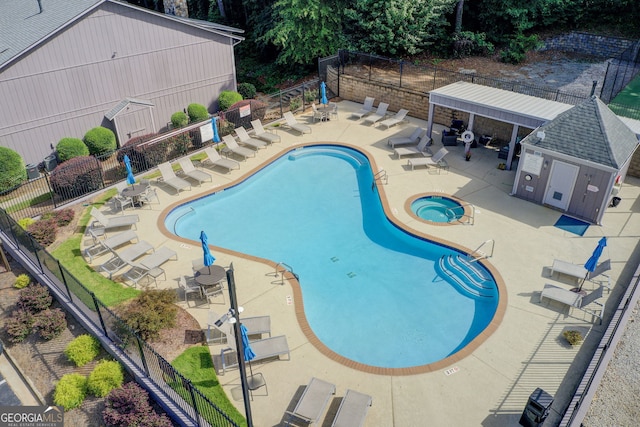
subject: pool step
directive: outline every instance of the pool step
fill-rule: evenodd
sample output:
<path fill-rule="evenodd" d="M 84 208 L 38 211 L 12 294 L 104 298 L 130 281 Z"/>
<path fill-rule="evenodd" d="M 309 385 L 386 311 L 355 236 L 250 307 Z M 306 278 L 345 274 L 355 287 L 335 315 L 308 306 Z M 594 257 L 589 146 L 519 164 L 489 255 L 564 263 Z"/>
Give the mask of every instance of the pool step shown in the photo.
<path fill-rule="evenodd" d="M 474 298 L 495 298 L 497 294 L 494 282 L 483 273 L 478 265 L 474 265 L 461 256 L 446 255 L 441 257 L 438 263 L 438 272 L 446 281 L 455 286 L 462 292 Z"/>

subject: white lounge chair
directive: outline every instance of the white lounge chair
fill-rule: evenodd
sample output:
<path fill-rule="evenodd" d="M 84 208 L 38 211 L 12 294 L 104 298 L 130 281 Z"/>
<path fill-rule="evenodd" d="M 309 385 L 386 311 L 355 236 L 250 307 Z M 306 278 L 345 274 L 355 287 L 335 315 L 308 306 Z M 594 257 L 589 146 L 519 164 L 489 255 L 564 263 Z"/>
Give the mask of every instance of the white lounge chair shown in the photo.
<path fill-rule="evenodd" d="M 410 136 L 401 136 L 393 137 L 389 138 L 387 142 L 390 147 L 393 148 L 404 145 L 414 145 L 418 144 L 422 134 L 426 130 L 420 127 L 416 127 L 413 132 Z"/>
<path fill-rule="evenodd" d="M 447 166 L 446 162 L 444 158 L 448 152 L 445 147 L 443 147 L 431 157 L 426 157 L 411 159 L 408 160 L 408 164 L 412 170 L 417 166 L 435 166 L 439 168 L 446 168 Z"/>
<path fill-rule="evenodd" d="M 240 144 L 256 149 L 266 148 L 267 144 L 266 142 L 258 139 L 253 138 L 249 135 L 244 127 L 241 126 L 237 128 L 236 127 L 235 131 L 239 139 Z"/>
<path fill-rule="evenodd" d="M 228 322 L 229 318 L 228 312 L 221 316 L 213 311 L 209 309 L 208 320 L 208 326 L 206 335 L 207 339 L 207 342 L 221 342 L 229 340 L 229 336 L 233 339 L 232 325 Z M 264 333 L 271 337 L 271 321 L 270 316 L 241 317 L 241 322 L 247 329 L 248 336 L 260 335 L 261 340 Z M 212 329 L 219 331 L 219 336 L 213 338 Z"/>
<path fill-rule="evenodd" d="M 161 174 L 161 178 L 158 178 L 158 182 L 165 184 L 175 189 L 177 193 L 185 189 L 191 189 L 191 184 L 187 181 L 183 179 L 176 176 L 169 162 L 164 162 L 166 163 L 159 164 L 158 168 Z"/>
<path fill-rule="evenodd" d="M 155 279 L 159 275 L 164 274 L 164 271 L 159 267 L 174 256 L 177 261 L 177 253 L 169 248 L 163 247 L 157 250 L 153 253 L 134 263 L 128 263 L 131 267 L 128 271 L 123 274 L 124 278 L 132 281 L 133 285 L 136 286 L 140 280 L 150 275 Z"/>
<path fill-rule="evenodd" d="M 369 409 L 372 405 L 372 397 L 368 395 L 349 389 L 348 388 L 342 400 L 335 417 L 330 427 L 362 427 L 366 416 Z"/>
<path fill-rule="evenodd" d="M 281 137 L 275 133 L 265 131 L 261 122 L 259 119 L 251 121 L 251 124 L 254 130 L 256 137 L 269 143 L 281 142 Z"/>
<path fill-rule="evenodd" d="M 363 122 L 367 124 L 372 124 L 372 125 L 381 120 L 386 116 L 388 107 L 389 107 L 389 104 L 382 102 L 378 105 L 376 112 L 366 117 L 365 117 Z"/>
<path fill-rule="evenodd" d="M 324 413 L 329 401 L 336 391 L 335 385 L 317 378 L 313 377 L 310 381 L 295 407 L 292 411 L 286 411 L 288 418 L 285 424 L 290 425 L 293 420 L 302 421 L 307 424 L 317 423 Z"/>
<path fill-rule="evenodd" d="M 101 228 L 106 231 L 113 228 L 117 228 L 129 226 L 136 228 L 136 224 L 139 220 L 138 215 L 126 215 L 115 217 L 108 218 L 104 214 L 94 207 L 93 207 L 90 214 L 93 219 L 91 226 L 93 228 Z"/>
<path fill-rule="evenodd" d="M 403 156 L 421 155 L 425 157 L 431 156 L 432 154 L 429 148 L 432 142 L 431 138 L 425 135 L 421 139 L 417 146 L 413 147 L 400 147 L 393 149 L 399 160 Z"/>
<path fill-rule="evenodd" d="M 226 146 L 225 150 L 227 150 L 242 157 L 244 159 L 255 156 L 255 151 L 244 147 L 240 147 L 233 137 L 230 135 L 226 135 L 222 137 L 222 139 Z"/>
<path fill-rule="evenodd" d="M 588 272 L 584 265 L 580 264 L 576 264 L 565 261 L 554 259 L 551 269 L 551 275 L 557 272 L 577 278 L 578 280 L 582 279 L 591 281 L 595 281 L 594 279 L 602 275 L 606 280 L 601 282 L 603 285 L 606 281 L 606 287 L 610 290 L 610 276 L 603 274 L 611 269 L 611 263 L 609 258 L 597 265 L 593 272 Z"/>
<path fill-rule="evenodd" d="M 249 342 L 255 355 L 251 362 L 256 362 L 267 359 L 287 355 L 287 360 L 290 360 L 290 352 L 285 335 L 271 337 Z M 226 342 L 229 347 L 221 349 L 220 355 L 222 364 L 222 374 L 226 373 L 226 369 L 233 366 L 237 366 L 237 363 L 234 357 L 233 361 L 226 359 L 226 354 L 229 353 L 235 356 L 236 352 L 235 339 L 231 339 Z"/>
<path fill-rule="evenodd" d="M 90 263 L 94 259 L 92 258 L 99 256 L 124 244 L 138 239 L 137 234 L 132 230 L 128 230 L 117 234 L 104 240 L 99 240 L 92 246 L 85 248 L 84 252 Z"/>
<path fill-rule="evenodd" d="M 604 308 L 602 304 L 595 301 L 603 296 L 603 286 L 599 286 L 591 292 L 585 295 L 550 284 L 545 284 L 545 285 L 540 295 L 539 302 L 542 302 L 543 298 L 561 303 L 568 306 L 569 310 L 572 308 L 576 308 L 581 310 L 598 318 L 601 324 L 602 320 L 602 315 Z M 599 305 L 599 309 L 591 309 L 585 308 L 591 304 Z"/>
<path fill-rule="evenodd" d="M 381 122 L 380 122 L 378 126 L 384 126 L 388 128 L 400 123 L 404 121 L 406 116 L 407 115 L 409 111 L 405 109 L 400 109 L 394 116 L 388 119 L 386 119 Z"/>
<path fill-rule="evenodd" d="M 153 246 L 149 243 L 145 241 L 139 241 L 133 245 L 124 249 L 119 252 L 113 251 L 113 256 L 99 267 L 100 270 L 106 272 L 111 280 L 113 274 L 147 253 L 153 250 Z"/>
<path fill-rule="evenodd" d="M 363 107 L 359 110 L 355 112 L 351 113 L 351 117 L 356 117 L 354 118 L 360 119 L 366 115 L 371 113 L 373 110 L 373 106 L 375 99 L 372 97 L 366 97 L 364 101 Z"/>
<path fill-rule="evenodd" d="M 192 162 L 189 158 L 185 157 L 179 159 L 178 162 L 181 166 L 182 172 L 186 176 L 198 182 L 199 186 L 203 182 L 208 181 L 212 181 L 211 175 L 203 171 L 196 169 Z"/>
<path fill-rule="evenodd" d="M 317 120 L 322 122 L 326 120 L 328 116 L 327 116 L 326 112 L 318 110 L 315 103 L 312 103 L 313 118 L 314 122 Z"/>
<path fill-rule="evenodd" d="M 283 116 L 288 127 L 300 133 L 300 134 L 311 133 L 311 127 L 299 123 L 295 118 L 291 112 L 284 112 Z"/>
<path fill-rule="evenodd" d="M 226 169 L 229 171 L 240 168 L 240 163 L 232 159 L 222 158 L 216 149 L 212 147 L 207 147 L 204 151 L 207 156 L 208 163 L 214 166 L 218 166 Z"/>

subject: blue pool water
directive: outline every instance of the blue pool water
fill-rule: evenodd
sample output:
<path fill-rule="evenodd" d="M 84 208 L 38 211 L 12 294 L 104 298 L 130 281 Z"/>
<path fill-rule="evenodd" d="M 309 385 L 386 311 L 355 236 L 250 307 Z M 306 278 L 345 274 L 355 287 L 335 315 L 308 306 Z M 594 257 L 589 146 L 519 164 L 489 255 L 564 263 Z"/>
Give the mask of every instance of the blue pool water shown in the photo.
<path fill-rule="evenodd" d="M 492 321 L 498 302 L 497 290 L 493 289 L 490 297 L 475 297 L 452 285 L 438 274 L 437 262 L 444 255 L 460 255 L 453 249 L 421 239 L 396 228 L 384 215 L 377 189 L 372 185 L 373 175 L 367 158 L 356 150 L 335 146 L 315 146 L 302 148 L 288 153 L 238 185 L 191 202 L 172 210 L 165 220 L 167 229 L 180 236 L 197 241 L 201 230 L 206 231 L 210 244 L 290 265 L 299 277 L 306 318 L 316 336 L 329 348 L 342 356 L 367 365 L 390 368 L 404 368 L 432 363 L 455 353 L 477 336 Z M 482 266 L 476 265 L 488 278 L 492 277 Z"/>
<path fill-rule="evenodd" d="M 433 222 L 447 223 L 458 219 L 462 217 L 464 213 L 464 209 L 460 203 L 448 197 L 436 196 L 425 196 L 417 199 L 411 203 L 411 209 L 414 214 L 420 218 Z"/>

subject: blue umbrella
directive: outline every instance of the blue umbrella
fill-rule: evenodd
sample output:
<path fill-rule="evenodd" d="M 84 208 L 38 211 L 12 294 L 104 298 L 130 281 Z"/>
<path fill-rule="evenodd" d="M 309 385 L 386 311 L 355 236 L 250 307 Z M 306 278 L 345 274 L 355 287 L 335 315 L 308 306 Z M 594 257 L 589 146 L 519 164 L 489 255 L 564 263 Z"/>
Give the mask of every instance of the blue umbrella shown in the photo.
<path fill-rule="evenodd" d="M 201 231 L 200 239 L 202 243 L 203 252 L 204 256 L 204 265 L 208 267 L 209 267 L 214 263 L 215 259 L 212 254 L 211 255 L 207 242 L 208 244 L 208 239 L 206 233 L 203 231 Z"/>
<path fill-rule="evenodd" d="M 135 178 L 132 171 L 131 163 L 129 157 L 125 153 L 123 161 L 124 159 L 124 161 L 127 172 L 127 183 L 131 185 L 135 184 Z"/>
<path fill-rule="evenodd" d="M 328 105 L 328 100 L 326 94 L 326 85 L 324 81 L 320 83 L 321 95 L 321 103 L 326 105 L 327 103 Z"/>
<path fill-rule="evenodd" d="M 606 237 L 602 237 L 599 241 L 591 256 L 587 261 L 583 267 L 588 271 L 580 286 L 578 291 L 580 291 L 584 282 L 588 278 L 589 272 L 593 272 L 596 268 L 600 257 L 602 253 L 604 248 L 607 244 L 607 240 Z"/>
<path fill-rule="evenodd" d="M 217 117 L 213 117 L 212 119 L 213 137 L 213 142 L 221 142 L 221 140 L 218 132 L 217 121 Z"/>
<path fill-rule="evenodd" d="M 243 323 L 240 326 L 242 342 L 244 357 L 245 361 L 249 362 L 255 358 L 255 354 L 251 347 L 248 336 L 248 332 L 246 327 Z M 252 370 L 250 362 L 249 364 L 251 375 L 253 378 Z"/>

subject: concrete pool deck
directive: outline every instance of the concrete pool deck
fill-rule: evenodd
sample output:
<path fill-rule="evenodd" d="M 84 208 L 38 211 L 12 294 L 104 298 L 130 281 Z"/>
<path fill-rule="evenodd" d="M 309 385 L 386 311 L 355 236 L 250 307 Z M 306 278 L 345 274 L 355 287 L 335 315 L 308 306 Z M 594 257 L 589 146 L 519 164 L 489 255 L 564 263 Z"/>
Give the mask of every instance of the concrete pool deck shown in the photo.
<path fill-rule="evenodd" d="M 562 213 L 509 196 L 515 172 L 500 170 L 497 151 L 483 147 L 472 149 L 471 161 L 464 161 L 464 146 L 448 147 L 448 170 L 418 168 L 412 171 L 405 159 L 398 160 L 386 144 L 388 137 L 410 133 L 413 125 L 425 126 L 425 121 L 409 118 L 409 122 L 383 130 L 348 118 L 348 112 L 358 110 L 362 105 L 344 101 L 339 103 L 340 120 L 313 124 L 310 113 L 297 116 L 298 122 L 311 125 L 312 133 L 303 135 L 281 128 L 277 130 L 283 141 L 257 152 L 256 157 L 241 162 L 241 168 L 226 174 L 220 169 L 207 169 L 214 181 L 176 195 L 173 189 L 157 185 L 160 204 L 151 204 L 151 209 L 139 209 L 138 235 L 155 247 L 166 246 L 178 252 L 179 261 L 169 261 L 163 265 L 167 278 L 158 280 L 158 287 L 177 289 L 179 276 L 191 273 L 191 260 L 203 257 L 199 241 L 187 242 L 158 233 L 159 214 L 168 206 L 231 183 L 280 153 L 300 143 L 319 142 L 340 142 L 360 147 L 374 159 L 377 168 L 387 171 L 388 183 L 382 186 L 391 218 L 416 232 L 453 242 L 472 251 L 489 238 L 495 240 L 495 251 L 489 262 L 501 275 L 506 287 L 506 307 L 502 321 L 488 338 L 467 356 L 431 372 L 401 376 L 366 373 L 337 362 L 320 351 L 308 339 L 296 318 L 293 285 L 274 276 L 273 266 L 213 249 L 219 265 L 233 264 L 239 304 L 245 308 L 244 316 L 271 315 L 272 336 L 286 334 L 292 360 L 260 362 L 252 365 L 253 371 L 262 373 L 268 385 L 268 397 L 263 389 L 256 390 L 251 405 L 255 426 L 281 426 L 285 411 L 293 407 L 303 388 L 313 376 L 334 383 L 338 390 L 327 412 L 334 414 L 347 388 L 372 395 L 373 403 L 365 422 L 366 426 L 409 426 L 420 425 L 495 426 L 516 425 L 531 392 L 540 387 L 557 398 L 548 422 L 559 419 L 558 411 L 563 410 L 588 361 L 590 350 L 606 328 L 576 309 L 568 317 L 560 305 L 538 304 L 539 293 L 547 282 L 570 288 L 576 283 L 568 277 L 548 277 L 553 258 L 584 264 L 603 235 L 609 240 L 601 259 L 610 258 L 612 262 L 611 283 L 628 281 L 625 265 L 634 252 L 640 235 L 640 211 L 637 200 L 640 195 L 640 180 L 628 177 L 620 191 L 621 203 L 605 213 L 602 226 L 590 226 L 582 238 L 553 226 Z M 436 226 L 414 218 L 404 207 L 408 199 L 427 192 L 450 193 L 475 207 L 474 225 Z M 561 338 L 563 328 L 591 326 L 584 345 L 571 349 Z M 240 412 L 244 412 L 243 402 L 232 397 L 240 383 L 237 368 L 217 377 Z M 207 303 L 194 307 L 190 299 L 189 311 L 206 330 L 209 310 Z M 229 297 L 225 295 L 225 305 L 220 298 L 212 299 L 211 309 L 221 315 L 229 309 Z M 442 126 L 435 126 L 433 153 L 441 147 L 439 135 Z M 402 319 L 371 319 L 380 322 L 398 321 L 397 333 L 402 334 Z M 210 345 L 212 355 L 217 356 L 224 345 Z M 603 298 L 615 299 L 619 290 L 615 289 Z M 227 221 L 212 214 L 211 221 Z M 380 345 L 385 345 L 385 336 L 379 336 Z M 209 236 L 209 244 L 216 245 L 213 236 Z"/>

